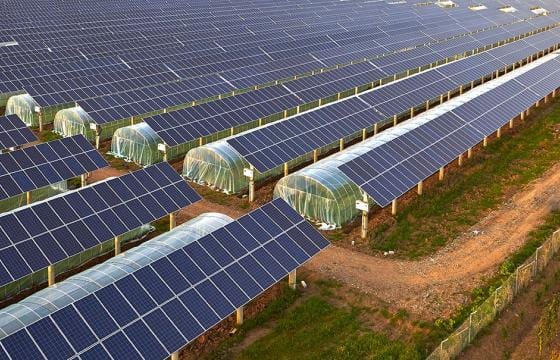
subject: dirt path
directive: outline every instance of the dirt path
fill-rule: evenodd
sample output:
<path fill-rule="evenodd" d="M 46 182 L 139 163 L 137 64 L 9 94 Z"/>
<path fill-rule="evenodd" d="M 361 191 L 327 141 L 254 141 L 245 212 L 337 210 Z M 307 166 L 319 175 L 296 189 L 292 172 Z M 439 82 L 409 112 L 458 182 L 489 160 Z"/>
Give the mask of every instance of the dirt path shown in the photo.
<path fill-rule="evenodd" d="M 312 270 L 334 278 L 390 304 L 396 308 L 404 308 L 411 312 L 427 318 L 435 318 L 449 315 L 457 306 L 467 301 L 470 290 L 480 283 L 483 277 L 491 275 L 505 258 L 524 243 L 527 234 L 537 226 L 553 208 L 557 208 L 560 198 L 556 191 L 560 188 L 560 164 L 557 164 L 542 177 L 523 188 L 497 210 L 492 212 L 468 232 L 464 234 L 433 256 L 419 261 L 410 261 L 370 256 L 347 249 L 334 246 L 312 260 L 306 267 Z M 472 234 L 474 230 L 483 231 L 477 235 Z"/>

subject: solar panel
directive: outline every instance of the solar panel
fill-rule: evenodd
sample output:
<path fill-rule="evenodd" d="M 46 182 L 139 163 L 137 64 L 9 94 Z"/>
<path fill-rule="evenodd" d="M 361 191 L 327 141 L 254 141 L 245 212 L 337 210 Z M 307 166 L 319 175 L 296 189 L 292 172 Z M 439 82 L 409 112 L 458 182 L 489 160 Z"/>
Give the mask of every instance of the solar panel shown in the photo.
<path fill-rule="evenodd" d="M 121 274 L 114 280 L 99 287 L 24 328 L 1 339 L 1 346 L 11 358 L 29 358 L 40 353 L 49 358 L 65 358 L 73 356 L 102 358 L 113 357 L 163 359 L 191 342 L 242 306 L 246 304 L 329 245 L 326 239 L 281 199 L 276 199 L 233 222 L 179 249 L 155 254 L 146 265 Z"/>
<path fill-rule="evenodd" d="M 1 286 L 112 239 L 200 200 L 199 196 L 168 163 L 160 163 L 122 176 L 101 182 L 36 203 L 0 216 L 0 282 Z"/>
<path fill-rule="evenodd" d="M 560 86 L 560 76 L 559 61 L 553 58 L 539 64 L 516 77 L 506 79 L 504 83 L 494 87 L 445 113 L 391 140 L 373 148 L 364 154 L 338 167 L 353 182 L 366 192 L 377 204 L 384 207 L 419 183 L 481 141 L 484 137 L 489 135 L 536 102 Z"/>
<path fill-rule="evenodd" d="M 104 167 L 109 165 L 101 155 L 87 140 L 82 134 L 71 137 L 65 138 L 6 153 L 0 155 L 0 201 L 23 193 L 73 178 Z"/>
<path fill-rule="evenodd" d="M 8 115 L 6 116 L 0 116 L 0 149 L 6 149 L 23 145 L 37 140 L 37 138 L 22 120 L 17 115 Z"/>

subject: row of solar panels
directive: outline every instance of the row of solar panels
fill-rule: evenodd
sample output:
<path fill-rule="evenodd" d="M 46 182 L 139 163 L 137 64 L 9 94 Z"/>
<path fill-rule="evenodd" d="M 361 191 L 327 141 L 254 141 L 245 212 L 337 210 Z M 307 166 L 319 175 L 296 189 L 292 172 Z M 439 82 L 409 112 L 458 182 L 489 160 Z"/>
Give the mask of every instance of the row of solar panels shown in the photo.
<path fill-rule="evenodd" d="M 29 359 L 33 358 L 64 359 L 77 355 L 83 359 L 119 358 L 134 359 L 163 359 L 185 346 L 239 308 L 246 304 L 329 245 L 317 231 L 282 200 L 277 199 L 193 242 L 175 249 L 152 253 L 146 265 L 128 272 L 121 272 L 113 276 L 105 275 L 102 284 L 76 293 L 72 279 L 57 285 L 59 291 L 71 291 L 72 295 L 63 302 L 49 304 L 48 310 L 35 315 L 31 321 L 27 320 L 0 339 L 0 350 L 11 359 Z M 87 279 L 103 269 L 101 265 L 79 275 L 81 280 Z M 0 315 L 10 320 L 13 310 L 7 307 Z"/>
<path fill-rule="evenodd" d="M 560 87 L 560 62 L 556 53 L 553 58 L 527 71 L 521 75 L 509 78 L 503 83 L 454 108 L 442 115 L 398 137 L 379 146 L 339 167 L 341 171 L 372 198 L 379 206 L 385 206 L 405 193 L 421 181 L 429 177 L 440 168 L 446 165 L 471 148 L 531 106 Z"/>
<path fill-rule="evenodd" d="M 271 61 L 259 48 L 248 53 L 249 58 L 239 57 L 247 52 L 246 50 L 219 54 L 214 56 L 188 60 L 184 59 L 168 58 L 165 66 L 159 65 L 164 60 L 160 51 L 154 53 L 154 61 L 147 62 L 143 60 L 137 61 L 123 57 L 128 65 L 139 69 L 127 69 L 123 63 L 117 63 L 108 77 L 101 77 L 99 73 L 85 70 L 70 71 L 63 76 L 59 72 L 56 77 L 51 76 L 39 77 L 35 69 L 25 76 L 25 70 L 20 68 L 11 74 L 4 73 L 2 84 L 3 92 L 12 92 L 24 89 L 33 96 L 41 106 L 54 105 L 113 93 L 122 90 L 113 88 L 109 82 L 123 81 L 122 76 L 135 80 L 142 68 L 146 68 L 154 78 L 137 81 L 133 81 L 129 84 L 123 83 L 121 87 L 132 89 L 193 76 L 200 76 L 223 71 L 225 61 L 229 70 L 222 75 L 238 88 L 244 88 L 260 83 L 307 72 L 324 67 L 325 62 L 319 63 L 316 59 L 328 56 L 332 60 L 335 55 L 330 53 L 323 56 L 319 53 L 314 53 L 310 56 L 296 56 L 291 58 L 288 70 L 284 61 Z M 434 40 L 423 37 L 410 39 L 410 34 L 400 36 L 405 43 L 399 43 L 399 37 L 388 38 L 387 45 L 380 47 L 378 43 L 362 47 L 358 54 L 354 46 L 342 49 L 339 53 L 346 54 L 345 62 L 360 59 L 367 55 L 371 57 L 389 51 Z M 541 18 L 538 23 L 522 23 L 514 24 L 509 27 L 513 32 L 525 29 L 531 31 L 540 26 L 547 26 L 554 23 L 551 19 Z M 498 31 L 504 35 L 505 30 L 495 29 L 489 32 L 498 37 Z M 78 70 L 84 66 L 83 60 L 77 63 Z M 82 84 L 84 75 L 89 75 L 89 80 Z M 452 26 L 444 29 L 457 31 L 456 27 Z M 83 86 L 75 87 L 74 82 L 79 82 Z M 232 70 L 236 65 L 236 61 L 240 70 Z M 175 72 L 176 77 L 172 76 L 170 69 Z M 254 67 L 261 63 L 260 69 Z M 56 64 L 57 69 L 63 64 Z M 107 66 L 103 61 L 100 65 Z M 392 47 L 387 49 L 389 43 Z M 234 60 L 228 56 L 233 55 Z M 81 77 L 76 79 L 77 74 Z"/>
<path fill-rule="evenodd" d="M 377 123 L 382 123 L 393 117 L 416 107 L 425 107 L 425 104 L 446 95 L 462 86 L 481 79 L 545 50 L 558 45 L 558 29 L 548 33 L 544 33 L 477 54 L 443 66 L 438 67 L 378 88 L 354 98 L 341 101 L 317 110 L 302 114 L 228 139 L 228 143 L 250 164 L 260 172 L 265 172 L 315 150 L 352 135 Z"/>
<path fill-rule="evenodd" d="M 375 82 L 386 75 L 369 63 L 363 63 L 341 69 L 343 75 L 349 75 L 329 83 L 327 79 L 334 77 L 330 72 L 316 75 L 308 79 L 300 79 L 311 86 L 307 91 L 298 88 L 299 81 L 289 82 L 281 86 L 272 87 L 168 113 L 146 118 L 146 122 L 167 145 L 174 146 L 233 127 L 245 124 L 291 109 L 315 99 L 333 95 L 363 85 Z M 444 74 L 452 77 L 456 84 L 454 88 L 486 75 L 491 71 L 482 73 L 479 65 L 473 66 L 478 60 L 498 57 L 503 58 L 499 65 L 515 63 L 536 52 L 541 51 L 555 44 L 558 31 L 553 29 L 492 50 L 460 60 L 454 64 L 449 64 L 442 68 L 457 74 Z M 326 128 L 332 123 L 326 120 L 337 116 L 329 116 L 345 105 L 333 105 L 314 113 L 295 117 L 281 125 L 275 125 L 269 129 L 258 130 L 253 135 L 260 137 L 259 132 L 274 133 L 276 138 L 282 134 L 293 134 L 304 133 L 311 130 L 303 127 L 298 120 L 313 117 L 317 120 L 307 124 L 321 122 Z M 386 96 L 390 97 L 409 93 L 417 84 L 412 83 L 406 88 L 397 88 L 402 85 L 390 85 L 385 89 L 399 89 Z M 375 112 L 369 111 L 370 119 L 366 119 L 370 127 L 376 120 L 380 121 L 382 117 Z M 301 132 L 281 131 L 281 126 L 300 128 Z M 382 105 L 384 112 L 387 105 L 401 103 L 402 97 L 398 100 Z M 318 83 L 313 78 L 318 78 L 323 85 L 313 86 Z M 378 90 L 374 94 L 388 90 Z M 245 139 L 240 139 L 240 143 L 245 143 Z M 266 151 L 265 145 L 260 151 Z M 245 156 L 248 151 L 241 151 Z M 357 71 L 353 75 L 350 71 Z M 257 163 L 251 159 L 250 163 Z M 408 81 L 401 84 L 409 84 Z M 432 74 L 437 72 L 432 70 Z"/>
<path fill-rule="evenodd" d="M 78 103 L 96 123 L 102 124 L 143 114 L 169 107 L 175 106 L 195 101 L 203 97 L 197 88 L 186 91 L 182 88 L 183 81 L 130 91 L 125 93 L 115 94 L 85 100 Z M 440 47 L 437 52 L 428 47 L 424 47 L 411 51 L 398 53 L 388 59 L 371 60 L 371 71 L 366 75 L 373 76 L 370 82 L 375 82 L 381 78 L 405 71 L 408 69 L 423 66 L 468 51 L 500 41 L 493 38 L 486 43 L 465 38 L 460 38 L 463 46 L 458 49 L 456 43 L 445 49 Z M 174 111 L 157 117 L 157 121 L 162 121 L 162 127 L 166 126 L 165 119 L 173 117 L 195 119 L 189 114 L 190 110 L 196 114 L 196 109 L 186 109 L 181 112 Z M 213 90 L 225 92 L 235 90 L 228 84 L 220 80 L 222 76 L 213 75 L 215 81 L 220 83 Z M 315 87 L 299 91 L 297 95 L 301 98 L 313 98 L 319 93 Z M 215 124 L 222 129 L 232 127 L 229 123 Z M 285 90 L 278 86 L 275 90 L 281 97 Z M 517 35 L 509 34 L 503 36 L 502 41 Z M 343 77 L 339 83 L 340 87 L 347 85 Z M 363 76 L 359 76 L 352 79 L 356 81 L 363 80 Z M 322 80 L 329 75 L 317 74 Z M 245 96 L 260 98 L 250 93 Z M 167 137 L 162 136 L 166 142 L 171 140 Z M 190 137 L 197 135 L 195 131 Z M 211 93 L 205 92 L 204 97 Z M 177 140 L 169 144 L 178 143 Z M 228 100 L 235 103 L 237 100 Z M 285 86 L 290 87 L 289 82 Z M 211 108 L 214 105 L 206 105 Z M 221 103 L 214 106 L 219 107 Z M 361 65 L 362 68 L 368 65 Z M 358 65 L 352 68 L 357 69 Z M 182 114 L 187 114 L 185 118 Z M 225 109 L 229 109 L 226 105 Z"/>
<path fill-rule="evenodd" d="M 66 26 L 63 31 L 57 31 L 55 25 L 35 29 L 33 24 L 26 24 L 25 28 L 14 29 L 14 39 L 23 44 L 30 42 L 40 42 L 46 57 L 59 57 L 57 48 L 63 46 L 73 47 L 65 52 L 65 56 L 78 58 L 82 55 L 77 49 L 88 56 L 103 52 L 94 45 L 106 43 L 106 37 L 115 38 L 114 43 L 126 43 L 130 49 L 139 48 L 135 44 L 131 44 L 131 40 L 155 49 L 164 47 L 161 35 L 167 34 L 177 38 L 176 44 L 196 41 L 197 45 L 203 46 L 202 42 L 211 43 L 215 40 L 219 40 L 229 36 L 231 45 L 240 46 L 243 36 L 262 35 L 285 30 L 284 41 L 289 40 L 296 36 L 309 36 L 321 33 L 345 30 L 360 25 L 376 23 L 381 31 L 389 33 L 408 27 L 425 27 L 433 19 L 432 23 L 445 23 L 445 17 L 456 23 L 458 19 L 467 23 L 484 19 L 508 18 L 513 19 L 535 15 L 528 11 L 514 14 L 505 14 L 497 10 L 498 6 L 494 6 L 488 12 L 479 13 L 460 8 L 444 11 L 436 6 L 420 7 L 408 6 L 411 10 L 406 17 L 402 14 L 384 15 L 379 13 L 376 4 L 366 4 L 358 9 L 354 4 L 347 12 L 340 10 L 328 16 L 319 16 L 314 23 L 312 14 L 321 14 L 321 9 L 306 11 L 305 7 L 298 10 L 303 19 L 291 19 L 274 23 L 263 14 L 259 16 L 241 20 L 251 23 L 237 25 L 219 18 L 212 18 L 208 28 L 204 28 L 204 24 L 193 24 L 189 15 L 173 14 L 163 17 L 146 17 L 145 19 L 121 20 L 118 27 L 89 21 L 86 29 L 83 24 L 72 27 Z M 19 46 L 4 49 L 12 53 L 18 50 Z M 119 49 L 111 47 L 104 47 L 105 51 Z M 137 21 L 142 21 L 142 27 L 138 27 Z M 409 19 L 405 23 L 400 19 Z M 218 29 L 227 25 L 226 29 Z M 232 39 L 235 35 L 239 40 Z M 2 32 L 9 33 L 10 29 Z M 254 24 L 257 20 L 261 24 Z M 32 50 L 37 51 L 36 46 Z"/>

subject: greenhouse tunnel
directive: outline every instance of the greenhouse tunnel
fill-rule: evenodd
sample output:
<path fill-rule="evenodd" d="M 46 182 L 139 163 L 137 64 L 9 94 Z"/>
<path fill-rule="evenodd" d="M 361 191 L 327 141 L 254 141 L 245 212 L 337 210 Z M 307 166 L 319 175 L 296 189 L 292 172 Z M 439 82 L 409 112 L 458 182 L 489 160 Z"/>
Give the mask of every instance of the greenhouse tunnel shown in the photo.
<path fill-rule="evenodd" d="M 61 136 L 66 137 L 81 134 L 85 136 L 91 142 L 95 141 L 95 132 L 90 128 L 90 124 L 95 123 L 89 114 L 79 106 L 65 109 L 58 111 L 54 117 L 53 131 Z M 100 136 L 101 140 L 106 140 L 111 138 L 116 130 L 122 127 L 130 125 L 131 121 L 130 119 L 126 119 L 103 124 L 101 127 L 101 131 Z"/>
<path fill-rule="evenodd" d="M 21 95 L 16 95 L 9 98 L 8 99 L 6 104 L 5 115 L 9 115 L 14 114 L 18 115 L 20 119 L 26 123 L 26 125 L 33 127 L 37 127 L 39 124 L 39 119 L 38 114 L 34 109 L 39 106 L 32 97 L 28 94 L 19 94 Z"/>
<path fill-rule="evenodd" d="M 148 124 L 142 122 L 134 125 L 125 126 L 116 130 L 112 137 L 110 155 L 130 161 L 142 166 L 148 166 L 163 161 L 163 152 L 157 149 L 159 144 L 164 142 Z M 199 145 L 197 140 L 166 148 L 167 160 L 171 160 L 182 156 L 190 149 Z"/>
<path fill-rule="evenodd" d="M 230 217 L 217 213 L 205 213 L 171 230 L 102 263 L 94 266 L 56 284 L 27 297 L 19 302 L 0 310 L 0 339 L 12 334 L 41 318 L 49 316 L 58 310 L 75 302 L 102 288 L 111 284 L 133 272 L 146 267 L 149 264 L 224 226 L 233 221 Z"/>

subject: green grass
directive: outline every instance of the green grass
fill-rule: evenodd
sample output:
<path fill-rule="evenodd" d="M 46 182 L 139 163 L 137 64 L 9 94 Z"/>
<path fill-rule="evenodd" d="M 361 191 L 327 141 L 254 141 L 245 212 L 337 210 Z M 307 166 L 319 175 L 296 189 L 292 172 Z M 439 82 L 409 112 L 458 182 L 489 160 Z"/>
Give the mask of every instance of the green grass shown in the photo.
<path fill-rule="evenodd" d="M 346 310 L 335 307 L 325 300 L 315 296 L 307 300 L 280 319 L 270 334 L 260 339 L 245 349 L 237 358 L 246 360 L 259 359 L 420 359 L 419 353 L 411 346 L 399 341 L 393 341 L 384 335 L 368 329 L 362 326 L 359 317 L 362 310 L 355 308 Z"/>
<path fill-rule="evenodd" d="M 61 136 L 57 134 L 52 131 L 44 131 L 39 134 L 39 140 L 42 142 L 46 142 L 55 140 L 63 138 Z"/>
<path fill-rule="evenodd" d="M 466 161 L 462 168 L 447 174 L 445 181 L 425 190 L 424 195 L 413 200 L 399 212 L 394 222 L 381 224 L 370 236 L 371 249 L 384 251 L 398 249 L 399 255 L 411 258 L 417 258 L 431 254 L 474 224 L 491 209 L 496 208 L 503 200 L 508 191 L 513 191 L 539 177 L 560 159 L 560 142 L 553 139 L 550 126 L 560 122 L 560 107 L 557 102 L 551 107 L 537 112 L 533 110 L 531 120 L 517 126 L 516 131 L 511 134 L 506 134 L 500 139 L 492 139 L 486 149 L 475 152 L 473 158 Z"/>
<path fill-rule="evenodd" d="M 231 351 L 232 348 L 243 340 L 249 331 L 270 321 L 274 321 L 283 316 L 287 308 L 291 306 L 301 295 L 299 291 L 293 291 L 290 287 L 286 286 L 280 295 L 267 305 L 264 310 L 260 312 L 253 318 L 245 320 L 243 325 L 239 327 L 236 335 L 220 343 L 219 347 L 207 356 L 205 358 L 215 360 L 228 359 L 232 358 Z"/>

